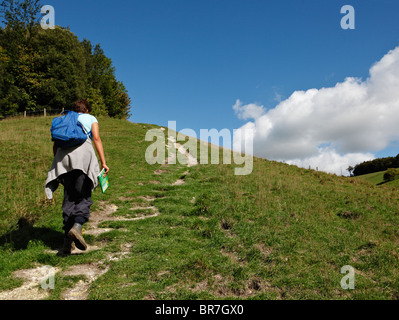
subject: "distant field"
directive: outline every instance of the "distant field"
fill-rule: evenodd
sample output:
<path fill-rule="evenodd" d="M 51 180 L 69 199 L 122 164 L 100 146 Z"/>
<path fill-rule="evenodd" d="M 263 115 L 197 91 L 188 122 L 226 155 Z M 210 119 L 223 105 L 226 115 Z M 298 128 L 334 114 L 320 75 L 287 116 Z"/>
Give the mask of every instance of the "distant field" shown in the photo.
<path fill-rule="evenodd" d="M 355 177 L 357 179 L 361 179 L 369 182 L 376 185 L 383 184 L 386 186 L 394 187 L 398 187 L 399 185 L 399 180 L 396 180 L 385 183 L 383 178 L 386 171 L 379 171 L 381 172 L 377 172 L 359 176 Z"/>
<path fill-rule="evenodd" d="M 399 194 L 396 187 L 389 184 L 377 186 L 380 176 L 368 177 L 372 183 L 360 178 L 346 178 L 266 160 L 255 158 L 253 174 L 246 176 L 234 176 L 235 165 L 199 165 L 188 168 L 184 165 L 148 165 L 143 157 L 150 142 L 145 141 L 145 132 L 158 126 L 105 118 L 100 118 L 100 130 L 110 168 L 110 188 L 104 196 L 99 190 L 94 191 L 92 217 L 99 225 L 86 226 L 85 237 L 92 250 L 86 253 L 63 257 L 56 253 L 62 245 L 62 187 L 56 192 L 54 201 L 46 201 L 43 186 L 53 158 L 49 131 L 52 118 L 8 119 L 0 122 L 0 247 L 0 296 L 10 294 L 25 281 L 15 276 L 15 271 L 50 266 L 56 268 L 55 289 L 48 291 L 37 289 L 44 299 L 63 300 L 71 290 L 87 299 L 133 300 L 152 299 L 377 299 L 399 299 Z M 352 266 L 356 274 L 354 290 L 343 290 L 341 268 L 347 265 Z M 80 269 L 92 272 L 90 278 L 80 273 Z"/>

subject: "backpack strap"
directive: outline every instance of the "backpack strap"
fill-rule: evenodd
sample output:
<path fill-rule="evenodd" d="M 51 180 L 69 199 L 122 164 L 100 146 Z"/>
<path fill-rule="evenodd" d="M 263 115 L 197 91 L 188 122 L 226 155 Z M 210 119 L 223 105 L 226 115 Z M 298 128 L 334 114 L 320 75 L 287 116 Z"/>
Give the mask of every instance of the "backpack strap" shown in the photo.
<path fill-rule="evenodd" d="M 83 124 L 79 121 L 78 122 L 82 128 L 85 134 L 92 140 L 92 133 L 91 131 L 87 132 L 87 131 Z"/>

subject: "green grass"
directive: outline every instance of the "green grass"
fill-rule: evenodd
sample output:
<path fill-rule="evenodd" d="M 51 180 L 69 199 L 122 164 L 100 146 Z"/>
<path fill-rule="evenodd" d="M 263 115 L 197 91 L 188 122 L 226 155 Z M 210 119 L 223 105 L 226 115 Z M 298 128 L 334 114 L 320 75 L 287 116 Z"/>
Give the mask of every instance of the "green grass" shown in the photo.
<path fill-rule="evenodd" d="M 392 187 L 399 187 L 399 181 L 398 179 L 391 181 L 386 182 L 384 179 L 384 174 L 388 171 L 381 171 L 379 172 L 378 172 L 362 175 L 355 177 L 355 179 L 359 179 L 370 182 L 371 183 L 377 185 L 384 185 Z"/>
<path fill-rule="evenodd" d="M 381 172 L 377 172 L 363 175 L 355 177 L 357 179 L 361 179 L 369 182 L 376 185 L 384 182 L 384 181 L 383 177 L 386 171 L 379 171 Z"/>
<path fill-rule="evenodd" d="M 102 223 L 100 227 L 111 227 L 115 230 L 97 237 L 85 236 L 90 245 L 106 243 L 102 249 L 77 256 L 61 257 L 47 251 L 62 245 L 62 188 L 56 192 L 55 200 L 50 202 L 45 199 L 43 185 L 52 160 L 51 146 L 49 133 L 51 118 L 10 119 L 0 122 L 0 145 L 3 151 L 0 155 L 1 177 L 0 196 L 0 291 L 18 287 L 22 282 L 12 276 L 12 271 L 43 265 L 50 265 L 64 270 L 72 265 L 99 262 L 125 244 L 131 244 L 128 254 L 118 261 L 108 261 L 104 264 L 110 270 L 91 284 L 89 299 L 352 299 L 399 299 L 399 231 L 399 197 L 396 186 L 388 184 L 379 186 L 360 179 L 346 178 L 255 158 L 253 174 L 246 176 L 234 176 L 234 165 L 201 165 L 189 168 L 179 164 L 163 168 L 166 172 L 161 175 L 153 174 L 161 165 L 149 166 L 143 157 L 150 142 L 144 141 L 146 131 L 157 126 L 110 119 L 99 119 L 101 133 L 110 169 L 110 188 L 104 196 L 98 189 L 93 194 L 93 211 L 99 210 L 102 202 L 119 206 L 116 215 L 127 216 L 132 214 L 130 209 L 139 202 L 140 196 L 152 196 L 157 198 L 149 204 L 156 206 L 161 214 L 155 218 L 137 221 L 115 221 Z M 81 278 L 61 275 L 56 275 L 56 289 L 52 291 L 49 299 L 60 299 L 63 291 L 73 286 Z M 339 284 L 343 276 L 340 271 L 344 265 L 352 265 L 356 271 L 355 290 L 343 290 Z M 184 175 L 186 183 L 179 186 L 170 185 Z M 150 185 L 149 181 L 160 181 Z"/>

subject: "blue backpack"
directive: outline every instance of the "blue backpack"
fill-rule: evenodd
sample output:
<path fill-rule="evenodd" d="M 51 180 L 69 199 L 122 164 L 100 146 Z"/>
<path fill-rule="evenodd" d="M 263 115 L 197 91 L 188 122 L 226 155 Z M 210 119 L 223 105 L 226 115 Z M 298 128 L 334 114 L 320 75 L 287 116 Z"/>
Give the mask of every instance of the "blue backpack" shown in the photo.
<path fill-rule="evenodd" d="M 64 111 L 61 117 L 55 118 L 52 122 L 51 133 L 52 139 L 57 147 L 62 148 L 69 148 L 81 145 L 88 139 L 88 135 L 86 134 L 82 125 L 78 121 L 79 114 L 73 111 Z"/>

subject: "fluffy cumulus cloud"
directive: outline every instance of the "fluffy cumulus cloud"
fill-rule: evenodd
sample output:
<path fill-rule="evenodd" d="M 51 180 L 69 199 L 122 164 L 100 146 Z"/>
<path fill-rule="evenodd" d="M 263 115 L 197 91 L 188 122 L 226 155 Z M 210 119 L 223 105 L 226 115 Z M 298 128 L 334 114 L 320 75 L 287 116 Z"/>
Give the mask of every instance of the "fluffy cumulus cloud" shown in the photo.
<path fill-rule="evenodd" d="M 275 108 L 268 110 L 262 106 L 255 104 L 244 105 L 239 99 L 233 107 L 239 119 L 250 120 L 235 132 L 234 149 L 239 151 L 244 144 L 246 139 L 253 139 L 253 153 L 257 156 L 279 161 L 283 161 L 303 167 L 310 167 L 331 173 L 341 174 L 347 174 L 346 169 L 350 166 L 374 158 L 375 153 L 384 149 L 392 142 L 399 140 L 399 46 L 388 53 L 370 69 L 370 76 L 364 81 L 357 78 L 349 78 L 333 87 L 294 92 L 289 98 L 279 103 Z"/>

